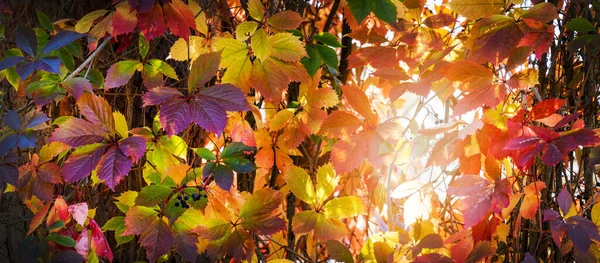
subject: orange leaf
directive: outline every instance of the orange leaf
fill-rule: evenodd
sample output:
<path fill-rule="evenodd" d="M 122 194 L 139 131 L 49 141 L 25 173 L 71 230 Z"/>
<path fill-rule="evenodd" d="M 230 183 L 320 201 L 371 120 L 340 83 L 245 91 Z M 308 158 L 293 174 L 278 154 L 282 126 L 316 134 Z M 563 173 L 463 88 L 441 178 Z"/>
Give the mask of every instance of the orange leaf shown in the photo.
<path fill-rule="evenodd" d="M 540 205 L 540 191 L 546 188 L 546 184 L 540 181 L 536 181 L 528 185 L 523 189 L 524 195 L 521 205 L 520 209 L 520 213 L 523 218 L 530 219 L 535 219 L 537 214 L 538 209 Z"/>

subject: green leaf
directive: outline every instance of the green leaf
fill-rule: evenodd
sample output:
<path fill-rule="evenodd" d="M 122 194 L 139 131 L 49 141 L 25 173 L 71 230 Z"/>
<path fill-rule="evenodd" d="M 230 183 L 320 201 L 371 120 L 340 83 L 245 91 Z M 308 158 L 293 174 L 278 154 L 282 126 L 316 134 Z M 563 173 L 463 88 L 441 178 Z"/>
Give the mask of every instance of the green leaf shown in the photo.
<path fill-rule="evenodd" d="M 565 26 L 566 28 L 582 33 L 586 33 L 591 31 L 595 31 L 593 24 L 589 21 L 583 18 L 574 18 L 569 21 Z"/>
<path fill-rule="evenodd" d="M 146 39 L 142 33 L 139 34 L 138 43 L 139 49 L 139 53 L 142 59 L 144 59 L 147 55 L 149 51 L 149 43 Z"/>
<path fill-rule="evenodd" d="M 372 0 L 347 0 L 350 10 L 356 19 L 359 24 L 368 16 L 371 11 L 371 7 L 369 3 Z"/>
<path fill-rule="evenodd" d="M 64 221 L 60 220 L 57 221 L 52 224 L 53 225 L 48 226 L 48 231 L 50 231 L 56 229 L 63 228 L 65 225 Z"/>
<path fill-rule="evenodd" d="M 49 241 L 53 241 L 60 245 L 67 247 L 75 247 L 76 243 L 76 241 L 72 238 L 67 236 L 61 235 L 55 233 L 51 233 L 47 238 Z"/>
<path fill-rule="evenodd" d="M 115 231 L 120 228 L 123 227 L 124 229 L 125 217 L 123 216 L 116 216 L 111 218 L 100 228 L 104 231 L 110 230 L 111 231 Z"/>
<path fill-rule="evenodd" d="M 201 157 L 206 160 L 216 160 L 216 157 L 212 151 L 206 148 L 192 148 L 192 149 L 195 153 Z"/>
<path fill-rule="evenodd" d="M 254 171 L 256 168 L 255 164 L 253 163 L 249 160 L 241 156 L 234 156 L 223 160 L 224 164 L 238 173 L 246 173 Z"/>
<path fill-rule="evenodd" d="M 338 58 L 336 53 L 334 49 L 323 45 L 317 44 L 315 47 L 325 64 L 333 68 L 337 69 L 338 67 Z"/>
<path fill-rule="evenodd" d="M 222 158 L 227 158 L 236 155 L 240 155 L 244 153 L 242 152 L 249 151 L 253 151 L 256 149 L 253 147 L 244 145 L 243 143 L 239 142 L 232 142 L 225 147 L 221 153 Z"/>
<path fill-rule="evenodd" d="M 125 213 L 129 210 L 129 208 L 135 205 L 135 200 L 138 194 L 138 192 L 134 191 L 127 191 L 123 193 L 120 196 L 115 198 L 118 201 L 114 203 L 120 211 L 121 210 L 124 214 Z"/>
<path fill-rule="evenodd" d="M 137 197 L 135 201 L 137 206 L 138 205 L 151 207 L 165 200 L 174 191 L 170 187 L 159 185 L 148 185 L 141 190 Z"/>
<path fill-rule="evenodd" d="M 334 35 L 328 32 L 320 32 L 320 33 L 314 36 L 314 39 L 326 45 L 334 47 L 342 47 L 342 46 L 337 37 Z"/>
<path fill-rule="evenodd" d="M 310 46 L 306 46 L 306 51 L 308 55 L 308 57 L 306 57 L 302 58 L 300 62 L 301 62 L 307 71 L 308 74 L 312 77 L 314 76 L 319 69 L 321 65 L 322 60 L 319 54 L 315 48 Z"/>
<path fill-rule="evenodd" d="M 38 20 L 44 29 L 50 32 L 52 32 L 54 31 L 51 20 L 50 19 L 46 14 L 38 10 L 36 10 Z"/>
<path fill-rule="evenodd" d="M 151 65 L 152 67 L 156 69 L 156 71 L 161 73 L 166 76 L 175 80 L 178 80 L 178 77 L 174 69 L 167 63 L 166 62 L 159 59 L 151 59 L 146 62 L 147 65 Z"/>
<path fill-rule="evenodd" d="M 287 182 L 288 186 L 292 192 L 299 198 L 305 202 L 311 205 L 315 205 L 315 196 L 316 196 L 313 184 L 307 172 L 303 169 L 299 167 L 294 166 L 288 171 L 287 178 Z"/>
<path fill-rule="evenodd" d="M 371 0 L 369 1 L 371 8 L 371 9 L 376 16 L 380 19 L 388 23 L 393 23 L 397 21 L 397 12 L 396 7 L 391 0 Z"/>
<path fill-rule="evenodd" d="M 324 215 L 329 218 L 346 218 L 356 216 L 362 213 L 364 208 L 362 200 L 358 197 L 354 196 L 346 196 L 329 200 L 323 207 L 324 211 Z"/>

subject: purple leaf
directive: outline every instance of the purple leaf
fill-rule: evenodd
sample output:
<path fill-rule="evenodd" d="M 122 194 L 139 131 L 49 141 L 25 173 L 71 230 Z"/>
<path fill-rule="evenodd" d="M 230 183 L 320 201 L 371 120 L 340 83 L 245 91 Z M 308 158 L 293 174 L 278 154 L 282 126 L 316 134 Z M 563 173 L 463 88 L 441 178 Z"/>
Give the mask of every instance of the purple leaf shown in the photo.
<path fill-rule="evenodd" d="M 146 151 L 146 141 L 143 137 L 139 136 L 133 136 L 121 140 L 118 145 L 120 150 L 128 156 L 132 158 L 134 163 L 138 161 L 143 156 Z"/>
<path fill-rule="evenodd" d="M 49 120 L 49 119 L 45 113 L 41 112 L 35 112 L 29 119 L 26 124 L 26 128 L 34 128 L 39 125 Z"/>
<path fill-rule="evenodd" d="M 31 131 L 30 131 L 18 137 L 16 146 L 20 148 L 36 147 L 37 138 L 35 133 Z"/>
<path fill-rule="evenodd" d="M 153 7 L 156 1 L 157 0 L 130 0 L 129 2 L 131 9 L 133 9 L 137 10 L 138 14 L 147 12 L 151 7 Z"/>
<path fill-rule="evenodd" d="M 45 57 L 35 62 L 35 68 L 43 70 L 52 73 L 60 73 L 60 59 L 57 57 Z"/>
<path fill-rule="evenodd" d="M 565 232 L 566 234 L 567 228 L 567 224 L 562 220 L 555 220 L 550 222 L 550 227 L 551 233 L 553 240 L 558 247 L 561 247 L 562 242 Z"/>
<path fill-rule="evenodd" d="M 10 128 L 15 131 L 19 131 L 23 128 L 22 127 L 21 119 L 17 112 L 12 110 L 8 110 L 4 118 L 4 125 L 8 126 Z"/>
<path fill-rule="evenodd" d="M 107 149 L 106 145 L 96 145 L 92 146 L 85 146 L 76 150 L 76 151 L 71 154 L 61 169 L 61 173 L 63 174 L 65 181 L 70 183 L 79 181 L 90 174 L 96 167 L 101 158 Z"/>
<path fill-rule="evenodd" d="M 72 147 L 76 147 L 88 144 L 97 143 L 103 140 L 105 135 L 107 134 L 107 130 L 102 126 L 93 124 L 85 120 L 77 118 L 69 118 L 62 124 L 53 132 L 52 136 L 49 141 L 59 141 L 64 143 Z"/>
<path fill-rule="evenodd" d="M 50 40 L 47 44 L 42 51 L 42 53 L 50 52 L 65 46 L 76 40 L 86 35 L 82 34 L 73 31 L 69 31 L 65 30 L 60 32 L 50 39 Z"/>
<path fill-rule="evenodd" d="M 127 156 L 117 147 L 113 146 L 103 155 L 98 164 L 98 170 L 97 172 L 98 178 L 102 179 L 109 188 L 114 191 L 115 186 L 119 183 L 122 178 L 130 171 L 133 165 L 132 160 Z"/>
<path fill-rule="evenodd" d="M 165 221 L 161 220 L 154 220 L 152 224 L 149 226 L 145 232 L 141 234 L 139 241 L 142 247 L 146 250 L 146 254 L 148 259 L 150 263 L 156 262 L 159 257 L 167 253 L 172 248 L 173 244 L 173 235 L 170 228 Z"/>
<path fill-rule="evenodd" d="M 63 88 L 68 92 L 71 94 L 78 100 L 83 93 L 83 91 L 87 91 L 91 93 L 93 93 L 92 85 L 90 84 L 89 80 L 80 77 L 76 77 L 63 82 Z"/>
<path fill-rule="evenodd" d="M 208 131 L 218 134 L 222 132 L 226 125 L 227 118 L 227 114 L 223 107 L 219 105 L 213 101 L 209 100 L 200 100 L 196 98 L 192 100 L 190 107 L 190 112 L 194 114 L 191 117 L 193 122 L 197 124 Z"/>
<path fill-rule="evenodd" d="M 10 164 L 4 164 L 0 165 L 0 184 L 6 183 L 10 183 L 12 186 L 17 185 L 17 181 L 19 174 L 18 168 L 17 167 Z"/>
<path fill-rule="evenodd" d="M 23 80 L 32 74 L 35 68 L 34 62 L 25 62 L 27 63 L 22 63 L 18 65 L 17 64 L 16 71 L 17 73 L 21 79 L 22 80 Z"/>
<path fill-rule="evenodd" d="M 143 107 L 147 106 L 163 104 L 180 97 L 184 97 L 182 93 L 175 89 L 166 87 L 154 87 L 156 88 L 149 89 L 149 91 L 144 94 L 143 99 L 144 102 Z"/>
<path fill-rule="evenodd" d="M 230 190 L 234 180 L 234 175 L 233 171 L 229 168 L 223 165 L 217 165 L 214 170 L 214 179 L 217 185 L 222 189 L 228 191 Z"/>
<path fill-rule="evenodd" d="M 215 102 L 219 105 L 223 107 L 227 111 L 245 111 L 250 110 L 250 108 L 245 95 L 240 89 L 230 84 L 223 84 L 219 85 L 215 85 L 200 91 L 197 96 L 199 100 L 210 100 Z"/>
<path fill-rule="evenodd" d="M 4 156 L 5 155 L 12 149 L 16 147 L 17 142 L 19 135 L 15 134 L 10 134 L 2 139 L 1 141 L 0 139 L 0 157 Z"/>
<path fill-rule="evenodd" d="M 560 208 L 563 214 L 564 215 L 565 215 L 569 212 L 573 202 L 570 194 L 567 190 L 565 185 L 563 188 L 557 198 L 557 201 Z"/>
<path fill-rule="evenodd" d="M 543 222 L 547 221 L 556 220 L 560 218 L 560 214 L 558 212 L 551 209 L 548 209 L 544 210 L 542 215 L 543 220 L 542 220 Z"/>
<path fill-rule="evenodd" d="M 525 256 L 522 262 L 520 263 L 537 263 L 537 261 L 528 251 L 525 255 Z"/>
<path fill-rule="evenodd" d="M 178 98 L 180 99 L 174 99 L 166 104 L 161 104 L 159 120 L 161 124 L 166 131 L 169 136 L 176 134 L 180 132 L 189 126 L 190 122 L 190 106 L 184 99 Z"/>
<path fill-rule="evenodd" d="M 568 235 L 572 242 L 574 247 L 579 251 L 584 253 L 587 252 L 591 244 L 591 240 L 589 236 L 587 234 L 586 230 L 578 225 L 568 224 L 567 227 L 567 231 Z"/>
<path fill-rule="evenodd" d="M 51 258 L 49 262 L 52 263 L 56 263 L 75 262 L 82 262 L 86 261 L 85 257 L 84 257 L 76 252 L 76 251 L 69 250 L 67 251 L 63 251 L 56 254 Z"/>
<path fill-rule="evenodd" d="M 0 61 L 0 71 L 12 67 L 16 65 L 20 62 L 24 60 L 26 58 L 19 56 L 12 56 L 14 57 L 10 57 L 3 59 L 5 60 Z"/>
<path fill-rule="evenodd" d="M 192 234 L 185 232 L 180 232 L 175 236 L 174 243 L 175 251 L 185 259 L 190 262 L 196 262 L 197 256 L 198 255 L 196 243 L 198 242 L 198 237 Z"/>
<path fill-rule="evenodd" d="M 567 222 L 568 223 L 576 225 L 579 227 L 583 228 L 584 230 L 591 239 L 599 240 L 600 242 L 600 235 L 598 231 L 597 227 L 593 222 L 586 218 L 579 216 L 572 216 L 566 220 Z"/>
<path fill-rule="evenodd" d="M 15 40 L 18 47 L 23 51 L 28 54 L 32 57 L 36 57 L 37 45 L 37 38 L 35 33 L 33 29 L 19 25 L 17 28 L 15 35 Z"/>

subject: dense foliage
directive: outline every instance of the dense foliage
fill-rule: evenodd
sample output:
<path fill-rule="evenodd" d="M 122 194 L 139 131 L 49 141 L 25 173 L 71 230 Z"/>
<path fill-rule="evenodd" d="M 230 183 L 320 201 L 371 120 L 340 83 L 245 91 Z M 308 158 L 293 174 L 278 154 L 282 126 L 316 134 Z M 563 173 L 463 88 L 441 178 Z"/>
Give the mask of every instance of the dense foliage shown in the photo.
<path fill-rule="evenodd" d="M 22 260 L 49 262 L 131 262 L 142 259 L 151 262 L 322 262 L 328 259 L 343 262 L 600 262 L 600 211 L 595 164 L 600 163 L 597 92 L 600 87 L 600 1 L 452 0 L 448 1 L 384 0 L 261 1 L 255 0 L 184 1 L 180 0 L 115 0 L 111 5 L 76 18 L 51 20 L 42 10 L 26 24 L 0 27 L 1 36 L 10 48 L 0 50 L 1 119 L 0 148 L 0 194 L 18 194 L 33 215 L 18 253 Z M 9 20 L 16 12 L 8 2 L 0 1 L 0 10 Z"/>

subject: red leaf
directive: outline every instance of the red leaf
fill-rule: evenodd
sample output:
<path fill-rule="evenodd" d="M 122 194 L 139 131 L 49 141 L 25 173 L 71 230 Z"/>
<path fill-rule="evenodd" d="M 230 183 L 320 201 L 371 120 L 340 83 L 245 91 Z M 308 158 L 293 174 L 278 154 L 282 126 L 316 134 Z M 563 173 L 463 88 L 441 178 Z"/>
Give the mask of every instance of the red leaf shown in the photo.
<path fill-rule="evenodd" d="M 444 13 L 438 13 L 440 14 L 433 15 L 426 18 L 423 22 L 424 25 L 431 28 L 440 28 L 446 26 L 448 26 L 457 21 L 456 20 L 452 15 Z"/>
<path fill-rule="evenodd" d="M 479 262 L 484 259 L 495 254 L 495 250 L 491 246 L 490 242 L 486 241 L 482 241 L 482 242 L 477 243 L 474 247 L 472 251 L 469 255 L 466 261 L 466 262 L 470 263 L 471 262 Z"/>
<path fill-rule="evenodd" d="M 448 257 L 447 256 L 436 253 L 432 253 L 424 255 L 423 255 L 416 258 L 413 262 L 414 263 L 453 263 L 453 260 Z"/>
<path fill-rule="evenodd" d="M 102 231 L 94 219 L 90 219 L 89 224 L 92 234 L 92 240 L 91 245 L 93 249 L 99 257 L 106 259 L 110 262 L 114 261 L 113 260 L 113 254 L 111 249 Z"/>
<path fill-rule="evenodd" d="M 507 150 L 520 150 L 531 146 L 536 144 L 541 143 L 541 139 L 539 137 L 523 136 L 519 136 L 519 137 L 512 139 L 505 145 L 504 149 Z"/>
<path fill-rule="evenodd" d="M 534 105 L 533 109 L 531 111 L 531 119 L 534 120 L 545 118 L 553 114 L 564 105 L 565 101 L 565 100 L 561 99 L 553 98 L 552 99 L 548 99 L 540 102 Z"/>
<path fill-rule="evenodd" d="M 112 24 L 112 34 L 113 36 L 130 33 L 134 30 L 137 24 L 136 12 L 135 10 L 131 10 L 129 5 L 125 2 L 121 2 L 116 6 L 116 10 L 113 17 Z"/>
<path fill-rule="evenodd" d="M 554 144 L 546 144 L 542 152 L 541 158 L 544 163 L 545 164 L 549 166 L 553 166 L 559 163 L 562 159 L 562 155 L 558 147 Z"/>
<path fill-rule="evenodd" d="M 50 139 L 49 140 L 50 142 L 57 141 L 64 143 L 72 147 L 78 147 L 83 145 L 101 142 L 108 131 L 102 126 L 93 124 L 85 120 L 77 118 L 69 118 L 56 129 L 54 131 Z"/>
<path fill-rule="evenodd" d="M 167 31 L 167 27 L 161 6 L 156 2 L 148 12 L 138 13 L 137 17 L 139 22 L 140 32 L 146 37 L 146 41 L 150 41 L 156 37 L 161 36 Z"/>
<path fill-rule="evenodd" d="M 166 19 L 167 24 L 171 32 L 175 35 L 183 38 L 188 41 L 190 33 L 190 28 L 196 30 L 196 27 L 194 15 L 187 5 L 180 0 L 172 0 L 171 3 L 165 4 L 163 6 L 164 15 Z"/>
<path fill-rule="evenodd" d="M 475 175 L 463 175 L 449 185 L 448 194 L 456 196 L 466 197 L 461 200 L 461 210 L 464 214 L 465 228 L 471 227 L 479 223 L 487 216 L 489 216 L 491 205 L 491 195 L 493 191 L 493 184 L 485 179 Z"/>

